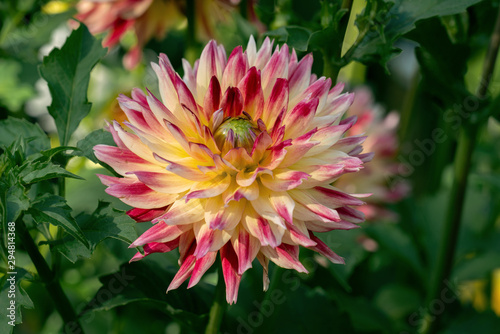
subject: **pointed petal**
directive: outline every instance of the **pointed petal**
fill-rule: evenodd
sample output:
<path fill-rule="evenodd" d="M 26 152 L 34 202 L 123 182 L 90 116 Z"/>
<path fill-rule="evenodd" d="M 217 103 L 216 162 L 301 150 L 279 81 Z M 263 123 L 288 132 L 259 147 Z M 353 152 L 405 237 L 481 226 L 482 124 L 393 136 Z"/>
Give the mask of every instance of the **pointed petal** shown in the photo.
<path fill-rule="evenodd" d="M 139 180 L 145 184 L 150 188 L 154 190 L 162 193 L 175 194 L 181 193 L 185 191 L 190 189 L 194 182 L 181 177 L 175 174 L 166 171 L 162 172 L 156 172 L 138 171 L 136 172 L 131 172 L 131 174 L 136 175 Z"/>
<path fill-rule="evenodd" d="M 208 198 L 217 196 L 223 193 L 229 186 L 232 178 L 229 174 L 224 173 L 211 180 L 202 182 L 195 183 L 188 194 L 187 193 L 185 197 L 186 201 L 195 198 Z"/>
<path fill-rule="evenodd" d="M 195 256 L 191 255 L 188 255 L 181 265 L 180 269 L 179 270 L 174 277 L 167 289 L 167 293 L 171 290 L 176 289 L 190 276 L 194 269 L 196 260 Z"/>
<path fill-rule="evenodd" d="M 232 243 L 228 243 L 221 249 L 220 254 L 222 262 L 222 269 L 225 283 L 226 287 L 226 299 L 229 304 L 234 304 L 237 300 L 238 290 L 241 279 L 241 275 L 238 274 L 238 259 L 236 254 L 231 244 Z M 221 279 L 221 277 L 218 278 Z"/>
<path fill-rule="evenodd" d="M 213 76 L 210 81 L 208 88 L 204 97 L 203 110 L 205 116 L 207 120 L 211 120 L 214 113 L 216 111 L 220 108 L 220 103 L 222 96 L 221 88 L 217 77 Z"/>
<path fill-rule="evenodd" d="M 260 248 L 260 244 L 259 240 L 250 235 L 243 227 L 238 227 L 233 235 L 232 240 L 232 244 L 238 258 L 238 274 L 241 275 L 248 269 L 252 267 L 252 262 L 255 258 Z"/>
<path fill-rule="evenodd" d="M 271 190 L 279 192 L 291 190 L 301 184 L 303 179 L 307 179 L 310 175 L 306 173 L 300 171 L 296 171 L 287 169 L 281 169 L 279 170 L 274 170 L 272 175 L 268 174 L 264 174 L 260 176 L 260 180 L 264 186 Z"/>
<path fill-rule="evenodd" d="M 323 187 L 316 187 L 310 190 L 310 194 L 319 202 L 330 207 L 336 208 L 345 206 L 350 205 L 357 206 L 365 204 L 364 202 L 357 198 L 338 190 L 333 187 L 329 186 Z"/>
<path fill-rule="evenodd" d="M 287 111 L 288 105 L 289 93 L 288 80 L 279 78 L 281 79 L 277 79 L 268 98 L 267 97 L 262 116 L 262 119 L 268 128 L 272 128 L 277 117 L 283 109 Z"/>
<path fill-rule="evenodd" d="M 165 159 L 155 154 L 154 155 L 157 160 L 170 164 L 166 168 L 166 170 L 179 176 L 186 179 L 193 181 L 206 181 L 210 179 L 210 176 L 205 174 L 197 168 L 188 167 L 188 166 Z"/>
<path fill-rule="evenodd" d="M 313 98 L 308 101 L 302 101 L 297 104 L 289 113 L 284 119 L 285 131 L 285 139 L 294 138 L 299 136 L 303 134 L 309 130 L 311 122 L 314 118 L 319 103 L 319 99 Z"/>
<path fill-rule="evenodd" d="M 141 252 L 136 253 L 132 259 L 128 262 L 134 262 L 140 260 L 145 257 L 153 253 L 162 253 L 169 252 L 175 249 L 179 246 L 179 238 L 176 239 L 168 242 L 152 242 L 145 245 L 144 246 L 144 254 L 140 253 Z"/>
<path fill-rule="evenodd" d="M 166 206 L 161 208 L 155 209 L 146 209 L 134 208 L 126 212 L 128 216 L 135 220 L 137 222 L 148 222 L 161 215 L 164 214 L 168 207 L 169 206 Z"/>
<path fill-rule="evenodd" d="M 236 117 L 242 114 L 243 108 L 243 99 L 242 95 L 240 91 L 237 87 L 229 87 L 224 94 L 220 105 L 224 112 L 224 117 Z"/>
<path fill-rule="evenodd" d="M 312 247 L 307 247 L 323 255 L 331 261 L 332 263 L 337 264 L 345 264 L 345 263 L 344 259 L 335 253 L 322 241 L 311 233 L 311 239 L 317 243 L 317 245 Z"/>
<path fill-rule="evenodd" d="M 313 62 L 312 54 L 308 54 L 304 56 L 293 71 L 294 72 L 290 71 L 290 77 L 289 81 L 290 85 L 290 95 L 295 96 L 299 94 L 305 90 L 309 86 L 311 74 L 311 70 Z"/>
<path fill-rule="evenodd" d="M 283 243 L 274 249 L 268 246 L 261 248 L 261 252 L 273 262 L 277 265 L 283 268 L 289 269 L 293 269 L 299 272 L 308 273 L 306 269 L 298 259 L 298 251 L 299 247 L 285 244 Z"/>
<path fill-rule="evenodd" d="M 212 40 L 207 45 L 204 49 L 201 55 L 197 73 L 197 78 L 198 93 L 204 92 L 209 85 L 210 80 L 214 76 L 220 78 L 224 69 L 225 65 L 221 61 L 218 50 L 216 41 Z"/>
<path fill-rule="evenodd" d="M 265 219 L 258 214 L 251 206 L 247 206 L 245 212 L 243 216 L 242 223 L 245 229 L 252 235 L 259 240 L 262 246 L 266 246 L 268 245 L 274 248 L 280 244 L 285 230 L 285 228 L 275 224 L 270 223 Z"/>
<path fill-rule="evenodd" d="M 285 43 L 280 50 L 276 50 L 271 57 L 269 61 L 266 65 L 262 71 L 262 85 L 265 97 L 269 96 L 274 85 L 277 79 L 282 78 L 288 78 L 288 64 L 289 52 L 288 47 Z"/>
<path fill-rule="evenodd" d="M 255 67 L 252 67 L 246 74 L 244 78 L 239 82 L 238 87 L 243 97 L 244 102 L 243 109 L 245 111 L 255 120 L 261 117 L 264 107 L 264 97 L 261 84 L 261 79 L 260 74 Z"/>
<path fill-rule="evenodd" d="M 306 227 L 305 223 L 299 220 L 295 220 L 293 225 L 286 222 L 287 227 L 287 231 L 285 233 L 283 238 L 283 242 L 288 244 L 295 245 L 300 245 L 306 247 L 316 246 L 316 242 L 312 241 L 309 236 L 309 232 Z"/>
<path fill-rule="evenodd" d="M 146 231 L 129 246 L 129 248 L 132 248 L 155 242 L 158 243 L 162 243 L 169 242 L 176 239 L 185 232 L 192 228 L 192 225 L 178 225 L 170 226 L 163 222 L 158 222 L 160 223 L 154 225 Z"/>
<path fill-rule="evenodd" d="M 213 252 L 208 252 L 204 257 L 200 258 L 197 259 L 188 285 L 188 289 L 194 286 L 198 283 L 205 272 L 212 266 L 216 259 L 217 254 L 217 250 Z"/>
<path fill-rule="evenodd" d="M 173 203 L 169 210 L 163 215 L 157 218 L 152 222 L 155 223 L 161 221 L 166 221 L 170 225 L 181 225 L 188 224 L 200 221 L 204 218 L 204 209 L 199 199 L 193 199 L 187 202 L 183 199 L 179 199 Z"/>
<path fill-rule="evenodd" d="M 143 209 L 153 209 L 163 207 L 175 201 L 179 194 L 166 194 L 157 192 L 151 189 L 141 182 L 133 178 L 120 178 L 98 174 L 97 175 L 103 184 L 107 185 L 108 187 L 105 191 L 110 195 L 118 198 L 125 203 L 131 206 Z"/>
<path fill-rule="evenodd" d="M 279 167 L 283 168 L 291 166 L 301 159 L 305 156 L 307 156 L 309 151 L 321 142 L 315 140 L 311 140 L 318 129 L 314 129 L 299 137 L 292 140 L 292 145 L 289 147 L 287 147 L 287 154 L 281 163 Z"/>
<path fill-rule="evenodd" d="M 240 170 L 236 176 L 236 181 L 239 186 L 243 187 L 247 187 L 253 184 L 257 177 L 258 176 L 264 173 L 271 173 L 268 169 L 259 167 L 252 171 L 245 172 L 247 171 L 243 170 Z"/>
<path fill-rule="evenodd" d="M 340 218 L 338 212 L 332 208 L 322 204 L 313 196 L 309 190 L 301 191 L 303 190 L 292 190 L 288 192 L 295 202 L 296 204 L 295 208 L 296 218 L 305 221 L 314 220 L 318 220 L 326 222 L 335 221 L 340 221 Z"/>
<path fill-rule="evenodd" d="M 243 53 L 242 48 L 243 47 L 239 46 L 234 49 L 229 57 L 227 64 L 222 77 L 222 89 L 224 90 L 232 86 L 237 86 L 245 75 L 248 69 L 248 65 L 246 57 L 244 57 Z"/>
<path fill-rule="evenodd" d="M 231 236 L 227 231 L 223 230 L 216 230 L 212 229 L 203 221 L 194 224 L 194 231 L 197 245 L 193 255 L 197 258 L 201 258 L 205 256 L 208 252 L 215 251 L 219 249 L 230 240 Z"/>
<path fill-rule="evenodd" d="M 263 268 L 263 291 L 267 291 L 269 287 L 270 280 L 269 279 L 269 274 L 268 267 L 269 259 L 266 257 L 260 252 L 259 253 L 257 256 L 257 260 L 258 259 Z"/>
<path fill-rule="evenodd" d="M 220 197 L 214 197 L 207 200 L 205 207 L 204 215 L 206 224 L 212 229 L 225 230 L 229 231 L 234 229 L 241 219 L 245 206 L 245 204 L 234 201 L 232 201 L 225 205 Z"/>
<path fill-rule="evenodd" d="M 152 163 L 143 159 L 127 149 L 123 149 L 118 147 L 103 145 L 96 145 L 93 149 L 97 158 L 111 167 L 119 174 L 125 176 L 128 172 L 137 170 L 158 171 L 163 170 L 163 167 Z"/>

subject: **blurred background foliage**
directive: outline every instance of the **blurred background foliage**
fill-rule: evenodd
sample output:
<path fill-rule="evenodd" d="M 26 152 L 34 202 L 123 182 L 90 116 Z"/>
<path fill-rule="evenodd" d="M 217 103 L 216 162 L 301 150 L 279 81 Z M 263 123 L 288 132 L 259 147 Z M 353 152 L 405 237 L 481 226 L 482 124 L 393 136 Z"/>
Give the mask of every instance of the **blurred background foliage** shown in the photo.
<path fill-rule="evenodd" d="M 417 333 L 426 313 L 442 316 L 440 333 L 498 333 L 500 321 L 500 74 L 498 70 L 492 74 L 487 99 L 474 98 L 481 79 L 481 71 L 499 7 L 499 1 L 459 0 L 366 0 L 343 1 L 325 0 L 241 0 L 229 13 L 224 21 L 214 26 L 213 36 L 230 52 L 236 45 L 245 45 L 252 33 L 260 43 L 267 36 L 296 49 L 299 58 L 310 52 L 314 57 L 313 72 L 346 82 L 349 91 L 361 86 L 370 89 L 383 116 L 394 110 L 399 116 L 397 151 L 392 158 L 398 164 L 395 172 L 382 183 L 389 189 L 402 179 L 412 190 L 397 202 L 377 204 L 392 214 L 373 217 L 357 230 L 331 232 L 321 237 L 331 248 L 346 259 L 346 266 L 332 265 L 306 249 L 300 256 L 311 274 L 306 275 L 271 267 L 271 290 L 263 294 L 261 268 L 248 271 L 242 281 L 237 304 L 229 306 L 221 327 L 221 333 Z M 165 291 L 177 268 L 176 254 L 155 254 L 138 263 L 127 263 L 136 251 L 125 242 L 146 231 L 146 224 L 134 224 L 116 210 L 127 210 L 127 206 L 107 194 L 95 173 L 108 173 L 103 167 L 82 156 L 70 159 L 66 169 L 86 180 L 67 179 L 66 200 L 80 226 L 107 220 L 111 228 L 94 237 L 91 250 L 58 251 L 63 254 L 58 277 L 72 304 L 81 315 L 82 326 L 87 333 L 134 333 L 146 331 L 157 333 L 199 333 L 203 331 L 217 278 L 216 270 L 211 269 L 200 284 L 191 290 L 181 288 L 166 295 Z M 39 71 L 42 60 L 54 47 L 61 47 L 72 29 L 67 22 L 77 12 L 72 1 L 0 1 L 0 117 L 4 123 L 8 116 L 40 125 L 54 147 L 58 145 L 55 123 L 46 110 L 51 100 L 48 88 Z M 75 132 L 69 145 L 81 147 L 88 133 L 104 127 L 106 120 L 124 120 L 115 98 L 120 94 L 129 94 L 133 87 L 148 88 L 154 93 L 158 89 L 155 76 L 149 65 L 161 52 L 166 53 L 177 71 L 182 74 L 182 58 L 197 59 L 206 40 L 190 32 L 195 21 L 188 1 L 180 7 L 187 15 L 161 39 L 152 39 L 144 46 L 142 59 L 134 70 L 125 70 L 121 60 L 137 37 L 126 34 L 120 44 L 112 48 L 91 73 L 88 95 L 93 107 Z M 452 170 L 459 126 L 470 122 L 480 124 L 477 143 L 474 152 L 453 270 L 440 300 L 428 300 L 427 296 L 437 258 L 453 174 Z M 22 323 L 13 328 L 15 333 L 59 333 L 63 323 L 22 245 L 18 244 L 16 256 L 20 291 L 17 301 L 22 307 Z M 45 234 L 37 233 L 36 240 L 42 255 L 52 257 Z M 125 283 L 116 293 L 108 294 L 114 274 L 125 275 Z M 8 133 L 3 122 L 0 145 L 9 147 L 17 135 L 15 131 Z M 104 134 L 93 133 L 94 144 L 110 139 Z M 5 324 L 3 304 L 0 332 L 7 333 L 11 328 Z M 49 180 L 38 186 L 53 190 L 55 183 Z M 56 234 L 55 226 L 50 226 L 48 234 Z M 0 269 L 7 273 L 6 262 Z"/>

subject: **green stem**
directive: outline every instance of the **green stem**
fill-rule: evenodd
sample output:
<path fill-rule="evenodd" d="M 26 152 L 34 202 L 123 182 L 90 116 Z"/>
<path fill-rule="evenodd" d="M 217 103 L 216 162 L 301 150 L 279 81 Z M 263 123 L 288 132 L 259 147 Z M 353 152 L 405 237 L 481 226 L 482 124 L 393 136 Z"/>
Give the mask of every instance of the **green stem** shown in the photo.
<path fill-rule="evenodd" d="M 58 280 L 39 251 L 25 224 L 21 216 L 16 223 L 17 233 L 23 245 L 30 257 L 37 270 L 38 274 L 42 280 L 52 299 L 65 324 L 65 332 L 78 333 L 84 333 L 76 314 L 68 298 L 65 294 Z"/>
<path fill-rule="evenodd" d="M 60 272 L 61 256 L 61 255 L 58 251 L 54 250 L 51 249 L 52 261 L 52 271 L 56 274 Z M 58 177 L 58 192 L 59 196 L 65 198 L 66 188 L 66 180 L 64 177 L 60 177 L 59 179 Z M 64 234 L 64 230 L 60 227 L 58 225 L 55 240 L 59 240 L 63 238 Z"/>
<path fill-rule="evenodd" d="M 274 268 L 271 278 L 271 281 L 268 289 L 265 293 L 263 301 L 261 305 L 262 306 L 268 304 L 266 303 L 270 298 L 272 293 L 276 290 L 283 278 L 283 274 L 285 273 L 285 269 L 277 265 Z"/>
<path fill-rule="evenodd" d="M 205 331 L 205 334 L 218 334 L 223 317 L 227 306 L 225 290 L 225 286 L 222 269 L 222 264 L 219 264 L 218 269 L 218 279 L 215 294 L 214 301 L 210 310 L 208 324 Z"/>
<path fill-rule="evenodd" d="M 332 62 L 332 59 L 341 60 L 341 54 L 343 41 L 344 41 L 347 28 L 352 9 L 353 0 L 342 0 L 341 10 L 347 9 L 347 13 L 342 18 L 339 23 L 339 27 L 338 32 L 339 36 L 342 36 L 342 42 L 337 49 L 338 49 L 333 56 L 323 49 L 323 60 L 324 62 L 323 75 L 330 78 L 335 85 L 339 73 L 342 67 L 347 64 L 336 63 Z"/>
<path fill-rule="evenodd" d="M 438 257 L 433 281 L 432 281 L 427 305 L 431 304 L 433 300 L 440 300 L 441 292 L 445 285 L 446 280 L 450 277 L 454 262 L 454 256 L 460 229 L 462 214 L 462 209 L 464 202 L 467 185 L 467 181 L 471 163 L 471 159 L 475 144 L 477 131 L 476 129 L 461 129 L 459 137 L 457 151 L 454 166 L 454 177 L 451 191 L 451 195 L 448 202 L 448 206 L 445 223 L 442 235 Z M 436 333 L 439 323 L 439 318 L 440 314 L 433 315 L 428 313 L 425 318 L 421 332 L 427 334 Z"/>
<path fill-rule="evenodd" d="M 186 29 L 186 44 L 187 44 L 185 53 L 185 57 L 189 62 L 193 63 L 197 59 L 196 36 L 196 5 L 194 0 L 187 0 L 186 3 L 187 31 Z"/>
<path fill-rule="evenodd" d="M 471 159 L 474 149 L 480 124 L 474 123 L 472 124 L 465 124 L 460 131 L 456 156 L 454 163 L 454 177 L 447 212 L 444 228 L 442 232 L 442 238 L 436 266 L 427 301 L 428 306 L 435 300 L 440 300 L 445 283 L 449 278 L 453 267 L 455 251 L 459 234 L 463 208 L 466 193 L 468 176 L 471 164 Z M 483 68 L 482 78 L 476 94 L 479 99 L 483 99 L 486 97 L 490 80 L 494 70 L 500 44 L 500 7 Z M 420 333 L 433 334 L 438 331 L 441 313 L 434 315 L 429 313 L 425 316 Z"/>
<path fill-rule="evenodd" d="M 401 119 L 399 127 L 399 138 L 401 142 L 405 142 L 408 138 L 409 134 L 408 134 L 412 118 L 412 111 L 413 111 L 418 90 L 420 79 L 420 72 L 416 69 L 412 77 L 410 87 L 405 96 L 401 113 Z"/>

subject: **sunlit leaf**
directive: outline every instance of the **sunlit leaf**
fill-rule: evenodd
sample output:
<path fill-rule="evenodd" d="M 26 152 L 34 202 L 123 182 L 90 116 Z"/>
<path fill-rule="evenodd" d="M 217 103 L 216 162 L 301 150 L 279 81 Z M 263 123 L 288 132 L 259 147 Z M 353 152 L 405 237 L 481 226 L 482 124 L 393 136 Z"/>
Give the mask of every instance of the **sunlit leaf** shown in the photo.
<path fill-rule="evenodd" d="M 96 39 L 90 34 L 85 26 L 81 23 L 80 27 L 72 32 L 61 49 L 54 49 L 48 56 L 44 58 L 43 64 L 40 68 L 41 75 L 48 83 L 52 98 L 52 103 L 49 108 L 49 112 L 54 118 L 57 126 L 60 143 L 67 146 L 71 136 L 78 126 L 81 120 L 89 113 L 91 105 L 87 100 L 87 92 L 91 70 L 96 64 L 106 53 L 106 49 L 102 48 L 100 41 Z"/>
<path fill-rule="evenodd" d="M 36 199 L 32 204 L 32 206 L 29 211 L 33 218 L 38 223 L 49 223 L 53 225 L 62 227 L 65 231 L 88 247 L 89 244 L 76 220 L 71 216 L 71 208 L 66 204 L 66 200 L 62 197 L 50 194 L 46 194 Z"/>

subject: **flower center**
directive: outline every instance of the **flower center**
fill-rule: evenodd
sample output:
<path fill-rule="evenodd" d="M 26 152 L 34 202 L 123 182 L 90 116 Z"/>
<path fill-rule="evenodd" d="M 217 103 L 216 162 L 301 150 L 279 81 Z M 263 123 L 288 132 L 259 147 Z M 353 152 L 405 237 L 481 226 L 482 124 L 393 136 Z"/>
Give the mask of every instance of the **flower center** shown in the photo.
<path fill-rule="evenodd" d="M 246 117 L 229 117 L 221 123 L 215 132 L 214 138 L 218 146 L 224 154 L 232 148 L 241 147 L 247 149 L 250 153 L 257 135 L 261 132 L 255 124 L 251 120 Z"/>

